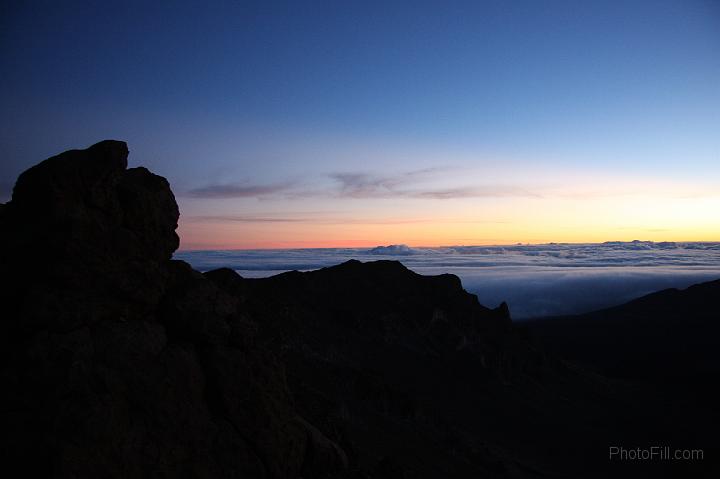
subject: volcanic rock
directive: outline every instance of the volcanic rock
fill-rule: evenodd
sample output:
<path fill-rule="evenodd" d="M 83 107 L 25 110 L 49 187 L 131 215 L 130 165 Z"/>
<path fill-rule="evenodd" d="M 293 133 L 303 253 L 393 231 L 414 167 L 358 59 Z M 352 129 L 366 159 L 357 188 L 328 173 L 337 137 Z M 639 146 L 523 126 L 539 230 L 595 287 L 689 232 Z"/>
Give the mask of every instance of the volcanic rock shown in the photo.
<path fill-rule="evenodd" d="M 311 467 L 319 475 L 342 470 L 344 452 L 297 415 L 281 366 L 270 351 L 256 347 L 256 325 L 237 310 L 238 301 L 182 262 L 170 260 L 177 245 L 178 206 L 166 180 L 142 168 L 127 169 L 128 148 L 124 142 L 107 140 L 84 150 L 70 150 L 32 167 L 19 177 L 10 202 L 1 208 L 0 268 L 7 281 L 2 291 L 3 314 L 1 411 L 3 464 L 5 470 L 23 471 L 25 477 L 225 477 L 296 478 L 304 467 Z"/>

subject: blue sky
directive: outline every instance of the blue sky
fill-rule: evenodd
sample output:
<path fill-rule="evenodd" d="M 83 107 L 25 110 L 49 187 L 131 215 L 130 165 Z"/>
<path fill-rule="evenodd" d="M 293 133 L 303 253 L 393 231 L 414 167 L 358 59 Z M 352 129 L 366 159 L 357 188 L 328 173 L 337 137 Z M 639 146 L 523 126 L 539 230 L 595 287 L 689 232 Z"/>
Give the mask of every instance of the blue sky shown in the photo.
<path fill-rule="evenodd" d="M 254 247 L 381 243 L 440 244 L 559 240 L 631 239 L 647 230 L 665 230 L 667 239 L 716 239 L 720 226 L 714 217 L 688 222 L 683 209 L 710 213 L 716 207 L 720 188 L 720 5 L 715 1 L 547 2 L 4 2 L 0 14 L 0 146 L 3 199 L 19 172 L 46 157 L 68 148 L 84 147 L 107 137 L 129 141 L 132 165 L 144 165 L 171 180 L 181 207 L 185 247 Z M 542 228 L 521 213 L 540 209 L 558 220 Z M 598 222 L 584 238 L 586 214 L 596 215 Z M 672 213 L 669 217 L 646 211 L 654 205 Z M 618 219 L 617 206 L 630 202 L 633 206 Z M 697 197 L 674 211 L 677 198 Z M 477 231 L 477 224 L 511 225 Z M 577 212 L 578 197 L 592 198 Z"/>

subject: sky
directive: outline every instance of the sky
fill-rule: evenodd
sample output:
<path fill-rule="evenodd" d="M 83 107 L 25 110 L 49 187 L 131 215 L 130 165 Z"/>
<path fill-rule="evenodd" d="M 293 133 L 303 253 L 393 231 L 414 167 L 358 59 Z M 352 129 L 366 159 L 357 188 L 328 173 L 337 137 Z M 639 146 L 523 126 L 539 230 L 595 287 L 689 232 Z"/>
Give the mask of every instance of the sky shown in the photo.
<path fill-rule="evenodd" d="M 8 201 L 16 175 L 41 160 L 70 148 L 83 148 L 108 137 L 128 141 L 131 166 L 145 166 L 169 180 L 180 205 L 181 249 L 357 247 L 402 243 L 417 246 L 649 240 L 658 241 L 720 241 L 720 2 L 707 0 L 601 1 L 193 2 L 143 2 L 7 1 L 0 4 L 0 201 Z"/>

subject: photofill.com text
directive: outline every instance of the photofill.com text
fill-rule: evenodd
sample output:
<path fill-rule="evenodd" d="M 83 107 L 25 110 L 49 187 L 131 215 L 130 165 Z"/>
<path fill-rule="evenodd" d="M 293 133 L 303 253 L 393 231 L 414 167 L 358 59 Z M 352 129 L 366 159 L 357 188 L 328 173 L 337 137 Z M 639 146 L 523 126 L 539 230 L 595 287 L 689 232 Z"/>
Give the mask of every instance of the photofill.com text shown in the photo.
<path fill-rule="evenodd" d="M 695 461 L 704 459 L 704 449 L 683 449 L 673 448 L 669 446 L 653 446 L 647 447 L 627 448 L 620 446 L 609 446 L 609 460 L 632 461 L 666 461 L 678 460 Z"/>

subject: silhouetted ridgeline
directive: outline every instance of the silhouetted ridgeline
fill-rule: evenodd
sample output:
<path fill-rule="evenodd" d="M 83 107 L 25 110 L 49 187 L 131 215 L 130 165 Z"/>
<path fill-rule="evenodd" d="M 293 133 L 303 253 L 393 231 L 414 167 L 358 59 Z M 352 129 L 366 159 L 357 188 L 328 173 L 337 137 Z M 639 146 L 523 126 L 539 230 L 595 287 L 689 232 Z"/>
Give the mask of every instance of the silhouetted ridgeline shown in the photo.
<path fill-rule="evenodd" d="M 177 247 L 178 206 L 166 180 L 142 168 L 127 169 L 127 146 L 121 141 L 104 141 L 84 150 L 69 151 L 40 163 L 19 176 L 11 201 L 0 208 L 0 264 L 6 284 L 0 292 L 3 310 L 1 415 L 3 467 L 29 477 L 130 477 L 345 478 L 534 477 L 626 475 L 674 470 L 607 462 L 608 445 L 668 443 L 696 447 L 698 425 L 670 418 L 642 392 L 583 371 L 539 351 L 511 322 L 507 307 L 485 309 L 452 275 L 420 276 L 396 262 L 348 263 L 307 273 L 292 272 L 261 280 L 247 280 L 226 268 L 202 274 L 170 256 Z"/>
<path fill-rule="evenodd" d="M 720 279 L 695 285 L 683 290 L 669 289 L 650 294 L 618 306 L 580 315 L 546 318 L 525 323 L 529 330 L 548 348 L 564 357 L 580 363 L 605 375 L 649 383 L 664 388 L 684 390 L 689 387 L 701 401 L 716 404 L 720 397 L 717 385 L 720 380 L 720 355 L 717 348 L 720 335 L 720 311 L 718 307 L 720 296 Z"/>

